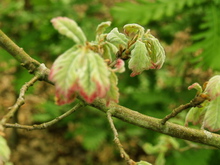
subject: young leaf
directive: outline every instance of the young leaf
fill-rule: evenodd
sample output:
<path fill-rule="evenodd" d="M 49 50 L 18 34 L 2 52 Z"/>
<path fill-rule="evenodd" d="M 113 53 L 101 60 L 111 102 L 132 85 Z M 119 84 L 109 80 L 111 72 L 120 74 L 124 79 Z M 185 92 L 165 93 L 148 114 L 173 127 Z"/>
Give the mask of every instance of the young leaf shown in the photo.
<path fill-rule="evenodd" d="M 118 47 L 118 45 L 121 45 L 126 46 L 127 44 L 128 39 L 127 39 L 125 35 L 121 33 L 119 33 L 118 28 L 113 28 L 115 29 L 111 30 L 110 34 L 109 32 L 106 38 L 107 40 L 108 41 L 112 43 Z"/>
<path fill-rule="evenodd" d="M 77 93 L 78 93 L 90 104 L 94 99 L 98 97 L 102 98 L 105 97 L 110 85 L 109 82 L 109 71 L 106 64 L 102 58 L 96 53 L 90 50 L 85 47 L 79 47 L 75 46 L 67 51 L 58 58 L 54 63 L 51 70 L 50 77 L 49 75 L 50 80 L 54 82 L 56 87 L 56 92 L 57 102 L 59 105 L 72 102 L 75 98 Z"/>
<path fill-rule="evenodd" d="M 116 75 L 113 71 L 111 71 L 110 76 L 110 88 L 107 93 L 106 97 L 107 105 L 111 102 L 109 101 L 113 101 L 117 103 L 118 103 L 119 95 L 119 91 L 117 86 L 118 80 L 117 76 Z"/>
<path fill-rule="evenodd" d="M 53 18 L 51 21 L 55 29 L 58 30 L 59 33 L 66 36 L 74 41 L 78 44 L 80 44 L 84 45 L 87 39 L 86 38 L 83 31 L 82 30 L 77 24 L 75 21 L 70 19 L 66 17 L 56 17 L 58 18 Z"/>
<path fill-rule="evenodd" d="M 90 50 L 87 50 L 82 60 L 83 62 L 82 64 L 83 68 L 79 76 L 78 87 L 79 85 L 79 90 L 78 90 L 81 96 L 89 103 L 93 102 L 95 98 L 100 97 L 98 98 L 102 98 L 105 97 L 108 90 L 109 90 L 110 84 L 109 79 L 109 75 L 110 73 L 106 64 L 102 58 L 96 53 Z"/>
<path fill-rule="evenodd" d="M 77 88 L 76 84 L 78 80 L 79 78 L 80 70 L 77 68 L 81 68 L 79 59 L 81 51 L 80 50 L 76 45 L 65 52 L 57 58 L 52 67 L 51 70 L 49 77 L 49 79 L 55 83 L 56 91 L 56 101 L 58 105 L 62 105 L 63 104 L 72 102 L 75 99 L 76 95 L 72 95 L 72 90 L 76 90 L 73 88 Z M 75 86 L 72 85 L 74 85 L 75 83 Z"/>
<path fill-rule="evenodd" d="M 143 36 L 144 32 L 144 28 L 141 26 L 137 24 L 127 24 L 123 27 L 124 29 L 124 31 L 126 35 L 132 38 L 137 35 L 139 39 L 140 38 Z"/>
<path fill-rule="evenodd" d="M 151 66 L 150 57 L 149 57 L 147 49 L 144 43 L 138 40 L 135 44 L 135 46 L 133 50 L 131 52 L 131 59 L 129 61 L 128 65 L 129 69 L 131 69 L 132 70 L 131 77 L 133 77 L 139 74 L 144 70 L 148 70 L 150 67 Z"/>
<path fill-rule="evenodd" d="M 139 161 L 141 162 L 137 162 L 137 165 L 153 165 L 151 163 L 144 161 Z"/>
<path fill-rule="evenodd" d="M 97 26 L 96 33 L 97 36 L 101 35 L 102 34 L 103 34 L 107 27 L 108 27 L 112 24 L 111 23 L 110 21 L 105 21 L 107 22 L 103 22 Z"/>
<path fill-rule="evenodd" d="M 185 121 L 185 126 L 188 126 L 188 123 L 191 122 L 195 125 L 201 123 L 202 123 L 202 122 L 204 118 L 204 116 L 206 112 L 206 106 L 204 106 L 200 108 L 199 107 L 195 107 L 191 108 L 187 114 Z"/>
<path fill-rule="evenodd" d="M 148 50 L 149 54 L 151 58 L 152 64 L 151 69 L 160 69 L 162 66 L 164 62 L 166 57 L 165 58 L 165 53 L 164 49 L 157 38 L 156 38 L 152 35 L 148 33 L 150 32 L 146 32 L 145 35 L 142 40 L 143 40 L 144 44 L 145 43 Z"/>
<path fill-rule="evenodd" d="M 208 81 L 206 88 L 205 87 L 204 93 L 207 93 L 209 96 L 211 100 L 213 100 L 217 98 L 219 95 L 220 97 L 220 75 L 217 75 L 213 77 Z"/>
<path fill-rule="evenodd" d="M 214 100 L 210 101 L 210 102 L 207 108 L 207 111 L 204 118 L 203 124 L 204 128 L 208 128 L 209 130 L 213 132 L 218 131 L 220 130 L 220 97 L 218 97 Z"/>

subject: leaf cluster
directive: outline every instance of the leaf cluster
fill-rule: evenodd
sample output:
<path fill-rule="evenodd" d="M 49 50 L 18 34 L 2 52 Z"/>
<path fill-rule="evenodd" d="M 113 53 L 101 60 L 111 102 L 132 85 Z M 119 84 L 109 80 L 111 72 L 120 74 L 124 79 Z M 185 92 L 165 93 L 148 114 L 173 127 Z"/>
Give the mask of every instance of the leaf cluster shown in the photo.
<path fill-rule="evenodd" d="M 127 2 L 123 2 L 112 8 L 112 14 L 116 22 L 119 24 L 130 22 L 138 22 L 143 25 L 153 24 L 151 25 L 160 27 L 158 30 L 165 33 L 166 38 L 172 37 L 174 33 L 180 30 L 188 28 L 191 32 L 192 45 L 186 49 L 188 53 L 196 54 L 195 52 L 200 52 L 197 60 L 193 60 L 194 62 L 197 61 L 198 65 L 204 68 L 211 68 L 216 70 L 220 69 L 218 62 L 220 57 L 219 55 L 220 49 L 218 46 L 220 42 L 220 32 L 219 28 L 220 24 L 219 17 L 220 14 L 219 7 L 220 4 L 218 0 L 208 1 L 210 0 L 180 0 L 182 1 L 174 0 L 158 0 L 153 2 L 147 1 L 137 0 L 136 3 Z"/>
<path fill-rule="evenodd" d="M 59 56 L 52 66 L 49 79 L 54 82 L 56 87 L 56 93 L 57 103 L 60 105 L 72 102 L 76 97 L 78 93 L 86 102 L 91 103 L 97 98 L 105 98 L 108 105 L 110 101 L 118 102 L 119 93 L 117 86 L 118 80 L 115 72 L 121 73 L 125 71 L 124 64 L 125 60 L 129 59 L 128 68 L 132 70 L 131 77 L 135 76 L 141 73 L 142 71 L 150 69 L 160 69 L 165 61 L 165 52 L 159 41 L 148 31 L 145 32 L 144 28 L 137 24 L 128 24 L 124 26 L 124 34 L 119 32 L 117 28 L 115 28 L 108 33 L 104 33 L 106 28 L 110 26 L 110 22 L 104 22 L 98 25 L 96 31 L 96 41 L 88 42 L 83 32 L 76 22 L 66 17 L 58 17 L 51 20 L 54 27 L 62 34 L 73 40 L 77 44 Z"/>

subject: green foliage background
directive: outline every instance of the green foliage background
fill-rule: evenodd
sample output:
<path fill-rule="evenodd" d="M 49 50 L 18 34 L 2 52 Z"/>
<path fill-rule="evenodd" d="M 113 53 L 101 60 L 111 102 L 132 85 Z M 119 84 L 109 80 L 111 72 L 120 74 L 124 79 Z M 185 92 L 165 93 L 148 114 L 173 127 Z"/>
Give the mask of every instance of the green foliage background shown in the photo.
<path fill-rule="evenodd" d="M 154 70 L 146 71 L 142 74 L 133 78 L 129 77 L 131 71 L 127 71 L 119 76 L 120 104 L 140 112 L 147 115 L 162 118 L 178 105 L 185 103 L 192 99 L 195 95 L 195 91 L 188 91 L 187 87 L 196 81 L 202 83 L 208 80 L 212 75 L 217 74 L 220 68 L 219 62 L 220 60 L 220 22 L 219 18 L 220 14 L 220 0 L 157 0 L 153 1 L 143 0 L 137 0 L 134 2 L 124 2 L 116 3 L 103 0 L 85 0 L 81 1 L 73 0 L 50 0 L 46 1 L 42 0 L 19 0 L 15 1 L 11 0 L 5 0 L 0 3 L 0 28 L 20 46 L 24 48 L 31 56 L 50 67 L 55 58 L 65 50 L 70 47 L 72 42 L 67 39 L 65 39 L 54 30 L 50 22 L 51 19 L 58 16 L 65 16 L 75 20 L 82 28 L 86 34 L 89 40 L 94 39 L 95 29 L 98 23 L 108 20 L 112 20 L 114 26 L 121 28 L 125 23 L 137 23 L 149 29 L 155 33 L 166 49 L 167 57 L 164 67 L 160 70 Z M 97 158 L 96 154 L 108 144 L 114 145 L 112 134 L 104 114 L 91 108 L 86 107 L 58 123 L 52 131 L 60 130 L 60 127 L 65 133 L 64 140 L 74 140 L 80 137 L 80 148 L 83 149 L 82 153 L 86 154 L 84 164 L 101 164 Z M 147 143 L 158 144 L 159 134 L 151 131 L 136 127 L 115 119 L 115 123 L 125 147 L 135 160 L 146 160 L 154 162 L 159 153 L 154 153 L 153 158 L 144 152 L 143 146 Z M 167 165 L 195 164 L 202 165 L 217 165 L 220 159 L 217 155 L 220 154 L 218 150 L 202 149 L 197 149 L 181 150 L 186 147 L 186 143 L 181 140 L 176 140 L 179 144 L 179 148 L 165 147 L 168 149 L 165 155 Z M 53 93 L 48 92 L 45 101 L 33 106 L 39 110 L 33 114 L 33 122 L 38 123 L 48 121 L 61 114 L 74 105 L 71 104 L 59 107 L 54 104 Z M 24 82 L 32 77 L 22 68 L 2 49 L 0 49 L 0 61 L 7 61 L 7 65 L 0 66 L 0 74 L 9 74 L 5 71 L 14 68 L 12 73 L 16 75 L 12 84 L 15 88 L 15 92 L 18 93 L 20 88 Z M 118 151 L 114 148 L 114 160 L 110 160 L 105 164 L 122 164 Z M 44 88 L 50 88 L 46 85 L 42 87 L 37 86 L 28 93 L 40 94 L 46 91 Z M 173 119 L 173 122 L 184 124 L 185 113 L 184 112 Z M 74 124 L 74 129 L 67 129 L 69 124 Z"/>

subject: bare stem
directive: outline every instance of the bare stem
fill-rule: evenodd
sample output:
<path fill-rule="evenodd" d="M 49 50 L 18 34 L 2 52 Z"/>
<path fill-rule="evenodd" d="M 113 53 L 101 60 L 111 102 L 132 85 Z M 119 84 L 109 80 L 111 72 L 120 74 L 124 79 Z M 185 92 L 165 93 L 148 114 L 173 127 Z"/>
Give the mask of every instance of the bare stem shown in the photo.
<path fill-rule="evenodd" d="M 172 111 L 172 113 L 171 113 L 161 120 L 161 124 L 163 124 L 163 125 L 170 119 L 174 117 L 184 110 L 188 109 L 189 108 L 198 106 L 204 102 L 206 99 L 207 101 L 207 97 L 205 97 L 200 95 L 198 96 L 197 96 L 192 100 L 188 103 L 184 105 L 181 105 Z"/>
<path fill-rule="evenodd" d="M 2 118 L 0 122 L 1 124 L 5 124 L 14 114 L 24 103 L 24 99 L 25 101 L 24 97 L 25 93 L 31 85 L 32 86 L 39 78 L 39 76 L 34 76 L 30 81 L 24 84 L 20 90 L 20 93 L 18 98 L 16 102 L 13 106 L 9 108 L 9 112 Z"/>
<path fill-rule="evenodd" d="M 110 110 L 108 111 L 107 112 L 107 118 L 110 124 L 110 126 L 113 132 L 114 136 L 114 141 L 118 147 L 121 155 L 121 157 L 125 159 L 129 165 L 136 165 L 136 161 L 135 163 L 132 159 L 131 160 L 129 156 L 124 149 L 119 139 L 117 129 L 115 128 L 111 113 L 111 110 Z"/>
<path fill-rule="evenodd" d="M 11 40 L 4 32 L 0 30 L 0 46 L 3 48 L 19 62 L 20 62 L 21 66 L 22 66 L 28 70 L 29 72 L 30 73 L 36 75 L 38 71 L 38 68 L 40 68 L 41 63 L 36 60 L 32 58 L 20 47 Z M 41 79 L 51 84 L 52 84 L 52 82 L 48 80 L 48 75 L 50 70 L 49 69 L 45 67 L 45 69 L 44 71 L 46 76 L 41 77 Z"/>
<path fill-rule="evenodd" d="M 25 129 L 30 131 L 31 130 L 36 130 L 48 128 L 50 126 L 56 123 L 64 118 L 68 116 L 74 112 L 78 109 L 84 106 L 83 104 L 79 103 L 78 104 L 74 106 L 74 107 L 63 114 L 48 122 L 47 122 L 41 124 L 35 125 L 28 126 L 30 125 L 23 125 L 15 123 L 15 124 L 6 123 L 2 125 L 6 128 L 10 128 Z"/>

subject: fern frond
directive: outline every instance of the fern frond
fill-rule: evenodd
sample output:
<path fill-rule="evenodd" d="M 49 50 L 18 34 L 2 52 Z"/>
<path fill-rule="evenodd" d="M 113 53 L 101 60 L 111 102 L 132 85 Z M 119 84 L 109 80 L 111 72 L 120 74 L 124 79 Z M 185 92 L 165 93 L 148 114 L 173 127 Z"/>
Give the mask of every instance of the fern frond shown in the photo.
<path fill-rule="evenodd" d="M 203 59 L 202 64 L 203 64 L 205 68 L 210 68 L 218 70 L 220 70 L 220 18 L 220 13 L 219 6 L 213 5 L 207 7 L 205 13 L 205 17 L 203 18 L 204 22 L 200 27 L 204 31 L 197 34 L 192 37 L 193 41 L 198 41 L 190 47 L 191 51 L 196 51 L 194 50 L 202 49 L 202 53 L 200 55 Z"/>
<path fill-rule="evenodd" d="M 158 20 L 167 16 L 172 16 L 181 11 L 186 7 L 192 7 L 193 5 L 197 5 L 202 3 L 206 0 L 159 0 L 155 2 L 146 1 L 142 0 L 138 0 L 139 3 L 135 3 L 127 2 L 119 3 L 117 6 L 113 7 L 111 11 L 112 15 L 119 25 L 120 24 L 128 23 L 132 22 L 136 22 L 140 24 L 146 24 L 151 21 L 154 20 Z"/>

